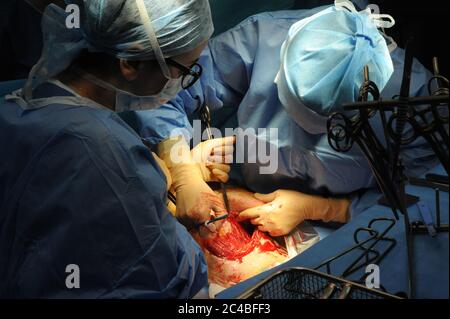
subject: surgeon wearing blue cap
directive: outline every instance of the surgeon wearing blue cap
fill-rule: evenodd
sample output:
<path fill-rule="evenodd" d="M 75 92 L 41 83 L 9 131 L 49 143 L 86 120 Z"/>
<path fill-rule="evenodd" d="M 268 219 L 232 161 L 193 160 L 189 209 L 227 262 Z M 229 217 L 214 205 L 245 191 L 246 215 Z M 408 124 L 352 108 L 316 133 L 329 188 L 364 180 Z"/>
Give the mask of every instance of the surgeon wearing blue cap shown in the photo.
<path fill-rule="evenodd" d="M 256 192 L 255 196 L 267 204 L 240 213 L 240 220 L 249 220 L 261 230 L 276 236 L 287 234 L 304 220 L 345 222 L 375 202 L 371 196 L 366 197 L 366 190 L 376 188 L 376 182 L 369 166 L 361 151 L 356 146 L 349 153 L 338 153 L 328 145 L 326 130 L 327 117 L 336 111 L 342 111 L 342 103 L 356 101 L 363 81 L 363 67 L 369 65 L 370 78 L 379 88 L 383 98 L 391 98 L 399 92 L 403 70 L 404 50 L 397 48 L 394 40 L 383 33 L 383 29 L 392 27 L 396 21 L 388 15 L 376 13 L 373 6 L 359 12 L 350 1 L 336 0 L 334 6 L 322 7 L 310 10 L 284 11 L 260 14 L 249 18 L 232 29 L 210 40 L 199 61 L 203 68 L 203 74 L 200 81 L 157 110 L 138 112 L 140 134 L 152 144 L 164 144 L 172 129 L 183 127 L 193 133 L 186 117 L 205 103 L 212 111 L 235 109 L 235 116 L 228 122 L 241 129 L 273 128 L 278 130 L 278 138 L 272 140 L 265 135 L 256 135 L 256 139 L 276 147 L 278 165 L 274 174 L 260 174 L 263 163 L 258 161 L 234 165 L 231 175 L 234 180 Z M 436 158 L 424 139 L 418 139 L 413 144 L 403 147 L 403 159 L 409 175 L 418 175 L 436 164 Z M 432 75 L 415 59 L 412 72 L 411 95 L 418 96 L 426 94 L 426 84 Z M 378 123 L 378 134 L 382 134 L 382 126 Z M 149 121 L 156 116 L 157 122 Z"/>
<path fill-rule="evenodd" d="M 165 164 L 145 146 L 140 138 L 115 112 L 133 109 L 131 104 L 124 108 L 123 99 L 146 97 L 146 103 L 139 108 L 154 108 L 169 100 L 200 77 L 196 61 L 213 31 L 208 0 L 147 0 L 81 1 L 67 1 L 77 5 L 81 13 L 80 28 L 69 28 L 66 23 L 70 18 L 64 9 L 52 4 L 46 8 L 42 22 L 44 45 L 42 56 L 32 70 L 24 88 L 9 95 L 0 107 L 0 146 L 3 151 L 0 169 L 0 298 L 190 298 L 207 284 L 207 270 L 203 254 L 188 232 L 166 209 L 166 195 L 172 179 Z M 201 201 L 208 219 L 212 204 L 217 211 L 226 210 L 212 194 L 209 200 Z"/>

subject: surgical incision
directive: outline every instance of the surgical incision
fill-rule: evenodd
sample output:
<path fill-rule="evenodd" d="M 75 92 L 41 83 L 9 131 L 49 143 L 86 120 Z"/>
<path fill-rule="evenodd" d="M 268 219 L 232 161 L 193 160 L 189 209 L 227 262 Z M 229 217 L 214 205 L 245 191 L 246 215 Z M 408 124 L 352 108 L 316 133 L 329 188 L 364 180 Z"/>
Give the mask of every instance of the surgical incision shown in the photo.
<path fill-rule="evenodd" d="M 252 193 L 239 189 L 229 189 L 227 192 L 230 204 L 230 217 L 225 220 L 221 228 L 214 234 L 205 238 L 201 237 L 196 229 L 190 232 L 204 251 L 208 267 L 209 277 L 209 281 L 220 285 L 224 287 L 228 287 L 247 279 L 261 272 L 271 268 L 285 261 L 288 256 L 286 250 L 275 242 L 272 238 L 260 231 L 250 224 L 242 224 L 237 221 L 236 217 L 238 213 L 248 208 L 258 206 L 263 204 L 262 202 L 253 197 Z"/>

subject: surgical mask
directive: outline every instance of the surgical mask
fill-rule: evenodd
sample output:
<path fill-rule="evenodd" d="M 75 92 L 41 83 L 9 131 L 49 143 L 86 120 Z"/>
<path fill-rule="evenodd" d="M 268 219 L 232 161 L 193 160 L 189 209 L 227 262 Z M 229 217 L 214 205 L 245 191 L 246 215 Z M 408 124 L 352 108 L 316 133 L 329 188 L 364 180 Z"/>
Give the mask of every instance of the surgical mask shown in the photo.
<path fill-rule="evenodd" d="M 136 0 L 137 5 L 141 19 L 157 61 L 163 74 L 166 78 L 168 80 L 162 90 L 158 94 L 149 96 L 138 96 L 122 90 L 116 89 L 117 94 L 116 97 L 116 112 L 119 112 L 129 110 L 137 110 L 154 109 L 166 103 L 176 97 L 181 90 L 182 92 L 182 77 L 176 78 L 177 79 L 172 78 L 168 67 L 159 44 L 145 5 L 143 0 Z"/>
<path fill-rule="evenodd" d="M 138 11 L 157 61 L 163 74 L 167 81 L 162 90 L 158 93 L 154 95 L 144 96 L 140 96 L 124 90 L 120 89 L 113 85 L 99 78 L 76 67 L 72 68 L 76 73 L 90 82 L 108 90 L 116 92 L 115 111 L 120 112 L 134 110 L 143 110 L 156 108 L 175 98 L 182 89 L 182 77 L 176 78 L 172 78 L 168 67 L 159 44 L 145 5 L 142 0 L 136 0 Z"/>
<path fill-rule="evenodd" d="M 169 79 L 164 87 L 158 94 L 149 96 L 138 96 L 131 94 L 125 94 L 119 93 L 116 97 L 116 111 L 119 112 L 129 110 L 139 110 L 154 109 L 168 102 L 177 96 L 182 89 L 182 77 L 175 79 Z"/>
<path fill-rule="evenodd" d="M 177 79 L 172 78 L 167 64 L 156 36 L 152 23 L 151 23 L 149 14 L 143 0 L 136 0 L 136 2 L 140 16 L 156 59 L 164 76 L 168 80 L 163 89 L 158 94 L 149 96 L 137 96 L 129 93 L 127 97 L 122 97 L 122 100 L 116 98 L 116 111 L 125 110 L 139 110 L 156 108 L 166 103 L 176 97 L 181 90 L 182 92 L 182 77 L 176 78 Z M 127 99 L 128 98 L 128 101 L 123 101 Z M 124 104 L 127 102 L 130 104 Z"/>
<path fill-rule="evenodd" d="M 115 111 L 118 112 L 133 110 L 143 110 L 156 108 L 175 98 L 182 89 L 182 77 L 176 78 L 170 78 L 166 83 L 161 91 L 155 95 L 143 96 L 137 95 L 119 88 L 77 67 L 73 67 L 72 70 L 79 75 L 90 82 L 102 88 L 116 93 L 116 100 Z"/>

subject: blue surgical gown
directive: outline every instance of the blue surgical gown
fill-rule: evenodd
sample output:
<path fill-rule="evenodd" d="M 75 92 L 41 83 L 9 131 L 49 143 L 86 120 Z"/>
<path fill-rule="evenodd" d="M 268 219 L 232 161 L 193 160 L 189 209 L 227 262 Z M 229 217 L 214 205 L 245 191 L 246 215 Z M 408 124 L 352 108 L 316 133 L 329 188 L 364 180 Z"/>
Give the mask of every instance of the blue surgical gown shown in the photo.
<path fill-rule="evenodd" d="M 158 109 L 154 110 L 137 112 L 137 128 L 141 136 L 155 145 L 167 137 L 174 128 L 191 128 L 186 115 L 192 114 L 204 101 L 213 111 L 229 109 L 236 110 L 234 118 L 224 125 L 228 127 L 278 129 L 278 168 L 274 174 L 262 175 L 259 170 L 261 163 L 247 163 L 234 165 L 232 174 L 240 183 L 257 192 L 270 192 L 280 188 L 290 189 L 327 196 L 352 195 L 351 213 L 355 215 L 368 206 L 373 205 L 374 201 L 360 201 L 365 190 L 375 187 L 376 183 L 368 163 L 356 144 L 349 153 L 338 153 L 329 146 L 326 135 L 316 135 L 310 134 L 294 122 L 285 111 L 278 97 L 278 92 L 274 80 L 280 66 L 280 49 L 292 24 L 325 8 L 320 7 L 311 10 L 283 11 L 261 14 L 251 17 L 232 29 L 210 40 L 199 61 L 203 68 L 203 74 L 200 81 L 186 91 L 181 92 L 175 99 Z M 436 158 L 425 140 L 421 138 L 412 144 L 404 147 L 402 155 L 409 175 L 418 175 L 436 164 Z M 391 54 L 396 71 L 382 93 L 382 98 L 390 98 L 399 93 L 403 71 L 404 50 L 398 48 Z M 426 87 L 430 74 L 416 59 L 413 68 L 411 87 L 411 95 L 416 96 L 427 94 Z M 382 134 L 382 126 L 377 117 L 373 124 L 376 128 L 377 133 Z M 256 137 L 265 140 L 265 135 Z"/>
<path fill-rule="evenodd" d="M 109 110 L 80 105 L 68 105 L 54 101 L 49 106 L 24 111 L 16 102 L 6 102 L 0 106 L 0 145 L 1 153 L 0 178 L 0 298 L 190 298 L 207 284 L 207 271 L 203 253 L 184 227 L 166 209 L 166 183 L 164 175 L 150 152 L 136 133 L 114 113 Z M 52 84 L 44 84 L 35 91 L 34 97 L 44 99 L 57 96 L 70 96 L 70 93 Z M 66 288 L 66 277 L 77 274 L 71 270 L 66 273 L 66 267 L 73 264 L 79 267 L 80 288 Z M 76 281 L 71 276 L 68 283 Z"/>

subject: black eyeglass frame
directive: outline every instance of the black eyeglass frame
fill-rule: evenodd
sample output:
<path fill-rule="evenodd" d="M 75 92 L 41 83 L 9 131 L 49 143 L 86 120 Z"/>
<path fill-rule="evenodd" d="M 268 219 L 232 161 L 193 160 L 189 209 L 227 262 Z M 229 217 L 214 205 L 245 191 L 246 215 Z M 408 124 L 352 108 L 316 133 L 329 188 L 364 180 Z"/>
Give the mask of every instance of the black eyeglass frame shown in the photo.
<path fill-rule="evenodd" d="M 172 59 L 168 58 L 167 60 L 166 58 L 167 64 L 168 64 L 175 67 L 181 71 L 183 75 L 182 76 L 182 85 L 183 89 L 187 89 L 194 85 L 199 79 L 200 78 L 203 71 L 202 67 L 200 64 L 196 63 L 192 64 L 189 68 Z M 187 76 L 192 76 L 193 78 L 189 84 L 184 86 L 185 80 Z M 198 67 L 198 71 L 194 71 L 194 67 Z"/>

